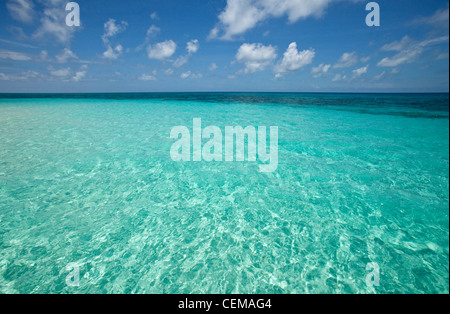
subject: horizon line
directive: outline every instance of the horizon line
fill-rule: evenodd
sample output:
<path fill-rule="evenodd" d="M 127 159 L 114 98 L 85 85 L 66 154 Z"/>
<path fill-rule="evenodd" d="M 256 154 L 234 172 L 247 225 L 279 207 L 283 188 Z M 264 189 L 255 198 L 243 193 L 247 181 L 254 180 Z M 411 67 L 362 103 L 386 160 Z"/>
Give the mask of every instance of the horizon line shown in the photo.
<path fill-rule="evenodd" d="M 321 91 L 315 92 L 311 91 L 305 92 L 283 91 L 214 91 L 148 91 L 150 92 L 140 91 L 136 92 L 130 91 L 125 92 L 0 92 L 0 95 L 78 95 L 82 94 L 86 95 L 93 94 L 91 95 L 100 94 L 177 94 L 181 93 L 188 94 L 196 94 L 194 93 L 203 94 L 271 94 L 450 94 L 450 91 L 444 91 L 418 92 L 414 91 L 408 92 L 407 91 L 403 92 L 398 91 L 388 92 L 369 92 L 331 91 Z"/>

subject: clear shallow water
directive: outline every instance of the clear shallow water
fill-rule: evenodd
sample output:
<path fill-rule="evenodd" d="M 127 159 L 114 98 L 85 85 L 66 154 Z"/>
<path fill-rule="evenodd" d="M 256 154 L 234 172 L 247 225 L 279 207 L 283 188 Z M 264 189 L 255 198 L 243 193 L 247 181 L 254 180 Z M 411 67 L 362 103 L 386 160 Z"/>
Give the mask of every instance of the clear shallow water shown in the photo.
<path fill-rule="evenodd" d="M 13 95 L 2 95 L 0 101 L 0 293 L 449 293 L 449 126 L 448 95 L 184 94 L 118 94 L 112 95 L 31 95 L 23 99 Z M 259 173 L 258 163 L 175 163 L 170 158 L 170 131 L 174 126 L 183 125 L 192 129 L 193 118 L 201 118 L 204 126 L 279 126 L 279 167 L 275 173 Z M 81 273 L 80 287 L 67 287 L 65 266 L 70 263 L 79 263 Z M 381 270 L 380 287 L 368 287 L 366 265 L 371 262 L 379 263 Z"/>

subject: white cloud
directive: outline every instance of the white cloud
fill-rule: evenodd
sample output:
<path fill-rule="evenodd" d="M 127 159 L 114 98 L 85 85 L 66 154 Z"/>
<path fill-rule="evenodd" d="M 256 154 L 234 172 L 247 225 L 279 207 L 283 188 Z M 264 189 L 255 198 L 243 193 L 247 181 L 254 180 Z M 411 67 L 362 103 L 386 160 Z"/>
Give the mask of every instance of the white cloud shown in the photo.
<path fill-rule="evenodd" d="M 399 41 L 395 41 L 391 43 L 385 45 L 380 49 L 383 51 L 400 51 L 404 49 L 413 42 L 409 36 L 405 36 Z"/>
<path fill-rule="evenodd" d="M 349 52 L 345 53 L 340 57 L 340 58 L 338 62 L 334 67 L 335 68 L 345 68 L 350 67 L 358 63 L 358 58 L 356 52 L 347 53 Z"/>
<path fill-rule="evenodd" d="M 216 71 L 214 70 L 218 69 L 218 67 L 216 63 L 212 63 L 209 67 L 209 69 L 208 67 L 209 71 Z"/>
<path fill-rule="evenodd" d="M 307 65 L 311 64 L 315 56 L 315 51 L 311 49 L 309 50 L 304 50 L 299 52 L 297 48 L 297 44 L 294 42 L 289 45 L 287 50 L 284 54 L 283 58 L 280 64 L 275 67 L 275 71 L 280 74 L 285 73 L 291 71 L 295 71 Z"/>
<path fill-rule="evenodd" d="M 180 78 L 185 79 L 189 78 L 196 79 L 202 78 L 204 76 L 200 73 L 192 73 L 191 71 L 187 71 L 187 72 L 181 74 L 180 77 Z"/>
<path fill-rule="evenodd" d="M 189 59 L 188 56 L 181 56 L 177 58 L 173 64 L 173 66 L 178 68 L 182 66 L 187 63 Z"/>
<path fill-rule="evenodd" d="M 64 0 L 41 0 L 45 7 L 40 26 L 33 35 L 33 37 L 41 39 L 45 38 L 50 39 L 55 39 L 62 43 L 66 43 L 70 42 L 71 38 L 77 27 L 68 27 L 65 22 L 66 16 L 66 12 L 64 9 L 67 2 Z"/>
<path fill-rule="evenodd" d="M 154 12 L 150 14 L 150 18 L 153 20 L 155 20 L 159 19 L 157 12 Z"/>
<path fill-rule="evenodd" d="M 7 59 L 15 61 L 30 61 L 31 59 L 32 58 L 22 53 L 12 51 L 4 50 L 0 50 L 0 59 Z"/>
<path fill-rule="evenodd" d="M 56 57 L 57 62 L 61 63 L 65 63 L 71 60 L 78 60 L 78 58 L 75 53 L 73 53 L 70 49 L 66 48 L 60 53 Z"/>
<path fill-rule="evenodd" d="M 146 35 L 148 39 L 157 34 L 160 32 L 160 28 L 156 27 L 155 25 L 151 25 L 147 31 Z"/>
<path fill-rule="evenodd" d="M 53 67 L 49 67 L 50 75 L 61 80 L 65 82 L 73 81 L 74 82 L 79 82 L 86 76 L 88 67 L 87 65 L 82 65 L 74 75 L 72 70 L 70 67 L 58 69 L 54 69 Z"/>
<path fill-rule="evenodd" d="M 443 9 L 441 9 L 435 12 L 432 16 L 424 17 L 419 18 L 414 21 L 414 24 L 421 25 L 427 24 L 438 28 L 442 28 L 444 30 L 448 33 L 449 25 L 449 9 L 448 4 L 447 2 L 447 7 Z"/>
<path fill-rule="evenodd" d="M 345 75 L 340 74 L 336 74 L 334 78 L 331 80 L 334 82 L 342 81 L 347 79 L 347 76 Z"/>
<path fill-rule="evenodd" d="M 103 53 L 103 57 L 110 60 L 114 60 L 118 58 L 123 52 L 123 48 L 120 44 L 113 48 L 109 45 L 107 48 L 107 50 Z"/>
<path fill-rule="evenodd" d="M 71 79 L 75 82 L 78 82 L 82 80 L 86 75 L 87 73 L 87 68 L 89 68 L 85 65 L 83 65 L 75 74 L 75 76 Z"/>
<path fill-rule="evenodd" d="M 330 64 L 323 64 L 323 63 L 316 67 L 313 67 L 311 73 L 314 74 L 314 77 L 317 78 L 322 76 L 326 74 L 330 70 L 331 66 Z"/>
<path fill-rule="evenodd" d="M 220 38 L 226 40 L 232 40 L 236 35 L 240 35 L 253 28 L 263 21 L 269 18 L 287 16 L 290 22 L 295 22 L 302 18 L 306 18 L 310 16 L 320 16 L 330 3 L 338 0 L 227 0 L 226 8 L 220 14 L 218 18 L 219 20 L 218 24 L 214 27 L 210 33 L 210 38 Z"/>
<path fill-rule="evenodd" d="M 38 72 L 34 71 L 26 71 L 28 72 L 24 72 L 17 74 L 10 74 L 0 73 L 0 80 L 7 81 L 25 81 L 31 79 L 35 79 L 41 76 Z"/>
<path fill-rule="evenodd" d="M 177 58 L 174 63 L 174 66 L 178 68 L 182 66 L 187 63 L 192 55 L 196 53 L 199 49 L 199 41 L 196 39 L 189 41 L 186 46 L 187 54 L 188 55 L 181 56 Z"/>
<path fill-rule="evenodd" d="M 64 69 L 54 70 L 50 71 L 50 75 L 58 77 L 63 78 L 67 77 L 71 75 L 71 69 L 69 68 L 62 68 Z"/>
<path fill-rule="evenodd" d="M 144 81 L 155 81 L 157 80 L 156 75 L 157 75 L 157 71 L 155 69 L 150 76 L 150 74 L 144 74 L 140 76 L 142 77 L 139 77 L 139 80 Z"/>
<path fill-rule="evenodd" d="M 104 25 L 104 35 L 103 33 L 102 39 L 105 44 L 108 44 L 110 38 L 120 33 L 125 31 L 128 25 L 128 23 L 124 21 L 120 23 L 116 23 L 115 19 L 110 18 Z"/>
<path fill-rule="evenodd" d="M 373 80 L 378 81 L 385 77 L 387 73 L 388 72 L 384 71 L 378 75 L 376 75 L 373 79 Z"/>
<path fill-rule="evenodd" d="M 406 63 L 411 63 L 415 61 L 427 48 L 433 45 L 445 43 L 449 41 L 449 35 L 440 37 L 426 40 L 419 42 L 413 40 L 406 36 L 400 41 L 396 41 L 392 43 L 386 45 L 381 48 L 381 50 L 386 51 L 394 51 L 399 52 L 392 57 L 386 57 L 381 60 L 378 64 L 378 66 L 383 67 L 396 67 Z"/>
<path fill-rule="evenodd" d="M 151 25 L 147 31 L 146 36 L 144 43 L 137 47 L 136 50 L 136 51 L 140 51 L 149 43 L 151 38 L 155 36 L 160 32 L 160 28 L 154 25 Z"/>
<path fill-rule="evenodd" d="M 49 60 L 48 52 L 46 50 L 42 50 L 40 54 L 39 55 L 39 60 L 44 62 Z"/>
<path fill-rule="evenodd" d="M 180 78 L 185 79 L 187 78 L 192 74 L 191 71 L 187 71 L 189 72 L 182 73 L 180 76 Z"/>
<path fill-rule="evenodd" d="M 362 76 L 362 75 L 367 73 L 368 71 L 369 65 L 368 65 L 364 67 L 362 67 L 352 71 L 353 73 L 353 78 L 358 78 Z"/>
<path fill-rule="evenodd" d="M 11 16 L 16 20 L 20 22 L 26 23 L 30 23 L 33 22 L 34 16 L 35 15 L 33 2 L 30 0 L 8 0 L 6 6 Z"/>
<path fill-rule="evenodd" d="M 31 45 L 23 43 L 13 41 L 2 39 L 0 39 L 0 42 L 5 43 L 9 45 L 11 45 L 23 47 L 27 48 L 38 49 L 38 47 Z M 11 30 L 11 28 L 8 29 Z M 20 37 L 19 35 L 18 37 Z"/>
<path fill-rule="evenodd" d="M 70 67 L 58 69 L 56 69 L 51 66 L 47 69 L 50 71 L 50 75 L 64 82 L 68 82 L 71 81 L 75 82 L 79 82 L 85 77 L 87 73 L 88 67 L 87 65 L 82 65 L 73 75 L 73 73 L 72 69 Z"/>
<path fill-rule="evenodd" d="M 444 53 L 439 53 L 436 57 L 435 59 L 438 60 L 442 60 L 449 59 L 449 52 L 442 52 Z"/>
<path fill-rule="evenodd" d="M 199 41 L 196 39 L 189 41 L 186 48 L 189 54 L 191 55 L 196 53 L 199 49 Z"/>
<path fill-rule="evenodd" d="M 215 27 L 211 30 L 209 35 L 208 38 L 211 39 L 217 38 L 220 31 L 218 27 L 217 26 Z"/>
<path fill-rule="evenodd" d="M 398 54 L 391 58 L 387 57 L 383 58 L 378 64 L 378 66 L 383 67 L 396 67 L 401 65 L 405 63 L 410 63 L 414 60 L 422 53 L 421 49 L 411 49 L 413 50 L 408 50 Z"/>
<path fill-rule="evenodd" d="M 25 33 L 23 29 L 23 28 L 11 25 L 11 26 L 8 27 L 8 31 L 16 38 L 14 39 L 21 40 L 29 40 L 29 38 Z M 32 47 L 27 47 L 30 48 Z"/>
<path fill-rule="evenodd" d="M 80 72 L 76 72 L 76 74 L 73 78 L 72 80 L 76 82 L 78 82 L 82 80 L 85 76 L 87 72 L 88 71 L 78 71 Z"/>
<path fill-rule="evenodd" d="M 113 49 L 111 42 L 111 38 L 126 30 L 128 23 L 124 21 L 120 23 L 116 23 L 115 19 L 110 18 L 104 25 L 104 33 L 102 36 L 102 40 L 106 47 L 106 51 L 103 53 L 103 57 L 110 60 L 116 60 L 123 52 L 123 47 L 121 44 L 117 44 Z"/>
<path fill-rule="evenodd" d="M 143 74 L 139 79 L 139 80 L 146 81 L 156 81 L 156 78 L 155 77 L 151 75 Z"/>
<path fill-rule="evenodd" d="M 250 44 L 244 43 L 239 49 L 236 56 L 236 60 L 241 63 L 245 64 L 244 73 L 252 73 L 262 71 L 269 65 L 270 65 L 277 56 L 276 52 L 276 48 L 272 46 L 265 46 L 261 44 Z"/>
<path fill-rule="evenodd" d="M 224 32 L 222 39 L 232 39 L 233 36 L 241 34 L 254 27 L 260 21 L 264 19 L 265 15 L 261 10 L 255 7 L 252 0 L 228 0 L 226 8 L 219 16 L 219 23 L 211 32 L 209 37 L 213 38 L 217 37 L 220 31 Z"/>
<path fill-rule="evenodd" d="M 177 47 L 176 43 L 171 40 L 166 41 L 158 43 L 154 45 L 149 45 L 147 49 L 148 55 L 149 58 L 152 59 L 163 60 L 171 57 L 175 52 Z"/>

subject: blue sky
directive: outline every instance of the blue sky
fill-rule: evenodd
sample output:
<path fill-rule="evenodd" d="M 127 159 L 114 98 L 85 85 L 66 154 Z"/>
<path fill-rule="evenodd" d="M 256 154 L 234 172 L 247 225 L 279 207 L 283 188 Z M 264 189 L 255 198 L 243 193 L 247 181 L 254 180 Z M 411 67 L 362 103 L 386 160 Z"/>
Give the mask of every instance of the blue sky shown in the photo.
<path fill-rule="evenodd" d="M 65 24 L 67 0 L 5 0 L 0 3 L 0 92 L 161 92 L 186 91 L 357 92 L 448 92 L 449 76 L 449 5 L 447 0 L 391 0 L 377 1 L 381 10 L 381 27 L 366 26 L 366 5 L 371 1 L 353 0 L 139 0 L 79 0 L 81 27 L 70 27 Z"/>

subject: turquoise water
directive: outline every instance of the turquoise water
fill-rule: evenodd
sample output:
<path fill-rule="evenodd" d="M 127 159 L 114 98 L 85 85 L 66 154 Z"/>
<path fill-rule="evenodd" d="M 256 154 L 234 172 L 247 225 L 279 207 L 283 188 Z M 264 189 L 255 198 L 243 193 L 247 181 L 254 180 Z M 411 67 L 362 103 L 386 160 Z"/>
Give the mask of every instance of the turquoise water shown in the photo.
<path fill-rule="evenodd" d="M 125 95 L 31 95 L 21 99 L 15 95 L 2 95 L 0 101 L 0 293 L 449 293 L 449 122 L 448 95 L 216 94 L 129 94 Z M 192 128 L 193 118 L 201 118 L 204 126 L 279 126 L 279 167 L 275 173 L 259 173 L 258 163 L 238 162 L 174 162 L 170 157 L 170 130 L 178 124 Z M 65 283 L 70 262 L 80 265 L 80 287 L 70 287 Z M 366 285 L 367 263 L 377 263 L 380 268 L 380 286 Z"/>

